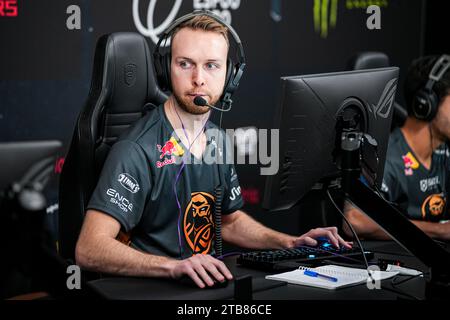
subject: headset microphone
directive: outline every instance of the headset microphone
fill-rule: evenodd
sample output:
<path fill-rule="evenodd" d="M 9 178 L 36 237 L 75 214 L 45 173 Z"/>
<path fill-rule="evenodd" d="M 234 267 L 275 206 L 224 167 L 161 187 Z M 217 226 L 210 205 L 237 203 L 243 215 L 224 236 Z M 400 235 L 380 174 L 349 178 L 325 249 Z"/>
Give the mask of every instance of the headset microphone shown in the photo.
<path fill-rule="evenodd" d="M 200 96 L 196 96 L 193 102 L 198 106 L 206 106 L 212 109 L 217 110 L 223 112 L 227 112 L 231 110 L 231 102 L 229 103 L 228 108 L 224 109 L 218 108 L 214 106 L 208 104 L 206 100 L 202 97 Z"/>

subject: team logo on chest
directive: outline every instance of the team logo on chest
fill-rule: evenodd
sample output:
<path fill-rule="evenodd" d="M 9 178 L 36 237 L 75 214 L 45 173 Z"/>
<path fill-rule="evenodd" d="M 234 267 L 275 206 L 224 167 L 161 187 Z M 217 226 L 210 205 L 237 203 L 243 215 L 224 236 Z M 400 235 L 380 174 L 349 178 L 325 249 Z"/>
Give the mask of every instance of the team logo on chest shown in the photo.
<path fill-rule="evenodd" d="M 443 216 L 446 203 L 446 199 L 444 198 L 442 194 L 432 194 L 425 199 L 421 207 L 422 219 L 428 221 L 438 222 Z"/>
<path fill-rule="evenodd" d="M 207 254 L 210 252 L 212 244 L 212 240 L 214 233 L 214 198 L 211 194 L 204 192 L 195 192 L 191 194 L 191 199 L 186 208 L 183 223 L 183 229 L 186 241 L 194 254 Z"/>
<path fill-rule="evenodd" d="M 171 137 L 167 142 L 166 141 L 162 147 L 159 143 L 156 146 L 158 151 L 161 153 L 160 156 L 161 161 L 156 161 L 156 166 L 157 168 L 161 168 L 167 165 L 173 164 L 177 161 L 176 160 L 175 156 L 181 156 L 185 153 L 183 149 L 178 143 L 174 137 Z"/>

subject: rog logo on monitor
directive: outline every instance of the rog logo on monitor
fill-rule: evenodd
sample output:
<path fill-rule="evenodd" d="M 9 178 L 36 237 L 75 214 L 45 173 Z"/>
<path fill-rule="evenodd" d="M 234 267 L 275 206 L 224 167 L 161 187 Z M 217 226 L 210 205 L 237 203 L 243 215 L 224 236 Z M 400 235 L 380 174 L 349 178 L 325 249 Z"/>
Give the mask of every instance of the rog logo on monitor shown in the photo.
<path fill-rule="evenodd" d="M 397 78 L 392 78 L 386 85 L 378 101 L 377 105 L 371 104 L 369 110 L 373 113 L 375 118 L 377 118 L 377 115 L 382 118 L 387 119 L 391 111 L 395 96 L 396 89 L 397 85 Z"/>

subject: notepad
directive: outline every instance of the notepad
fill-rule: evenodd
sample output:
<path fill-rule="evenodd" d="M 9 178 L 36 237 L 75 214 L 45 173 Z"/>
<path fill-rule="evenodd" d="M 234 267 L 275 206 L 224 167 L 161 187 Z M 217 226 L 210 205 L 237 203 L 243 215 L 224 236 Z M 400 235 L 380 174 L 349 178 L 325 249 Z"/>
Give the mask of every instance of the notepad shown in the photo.
<path fill-rule="evenodd" d="M 265 279 L 282 281 L 294 284 L 309 286 L 333 290 L 334 289 L 341 288 L 366 283 L 371 281 L 367 270 L 363 269 L 353 268 L 334 265 L 327 265 L 314 268 L 309 268 L 301 266 L 298 269 L 288 272 L 266 276 Z M 372 276 L 375 281 L 387 279 L 392 277 L 399 273 L 396 271 L 388 272 L 386 271 L 372 271 Z M 335 282 L 319 277 L 312 277 L 304 274 L 304 270 L 310 270 L 336 278 L 339 280 Z"/>

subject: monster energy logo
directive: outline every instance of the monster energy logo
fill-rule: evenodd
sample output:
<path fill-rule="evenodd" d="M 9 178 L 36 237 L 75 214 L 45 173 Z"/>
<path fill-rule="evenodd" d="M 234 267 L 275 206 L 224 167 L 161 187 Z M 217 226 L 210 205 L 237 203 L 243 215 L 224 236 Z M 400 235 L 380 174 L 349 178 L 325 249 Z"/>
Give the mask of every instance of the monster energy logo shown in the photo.
<path fill-rule="evenodd" d="M 313 12 L 314 22 L 314 26 L 315 32 L 319 34 L 323 38 L 327 38 L 329 30 L 336 27 L 337 20 L 338 6 L 338 0 L 314 0 Z M 346 0 L 345 5 L 346 10 L 357 9 L 365 9 L 372 5 L 376 5 L 379 7 L 387 7 L 389 3 L 388 0 Z"/>
<path fill-rule="evenodd" d="M 314 28 L 317 33 L 319 33 L 322 38 L 327 38 L 329 26 L 331 28 L 335 28 L 337 20 L 337 14 L 338 0 L 314 0 L 313 14 L 314 16 Z"/>
<path fill-rule="evenodd" d="M 388 0 L 346 0 L 346 9 L 365 9 L 371 5 L 375 5 L 381 8 L 382 7 L 388 7 Z"/>

